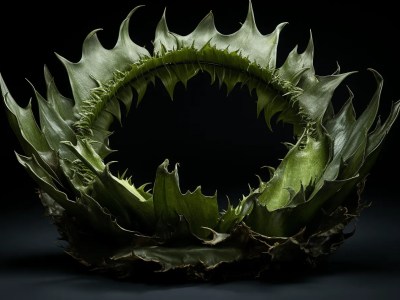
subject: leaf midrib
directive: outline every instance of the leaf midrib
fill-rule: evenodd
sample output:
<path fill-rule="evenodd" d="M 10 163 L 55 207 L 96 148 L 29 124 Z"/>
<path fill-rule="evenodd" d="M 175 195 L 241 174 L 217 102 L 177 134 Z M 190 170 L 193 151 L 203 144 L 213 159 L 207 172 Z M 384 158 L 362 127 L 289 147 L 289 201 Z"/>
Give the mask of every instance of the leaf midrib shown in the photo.
<path fill-rule="evenodd" d="M 275 70 L 266 69 L 261 67 L 255 63 L 250 61 L 236 52 L 229 52 L 226 50 L 220 50 L 209 46 L 201 50 L 197 50 L 193 48 L 184 48 L 177 50 L 168 52 L 162 55 L 142 58 L 139 63 L 131 64 L 129 70 L 122 72 L 116 71 L 112 79 L 105 83 L 101 83 L 98 87 L 93 89 L 89 98 L 83 101 L 81 108 L 81 118 L 75 123 L 75 127 L 81 135 L 85 136 L 95 122 L 97 118 L 104 109 L 109 101 L 115 97 L 121 89 L 129 85 L 134 89 L 133 83 L 144 80 L 146 84 L 155 76 L 160 77 L 158 71 L 162 69 L 169 71 L 178 66 L 198 66 L 195 71 L 209 72 L 203 68 L 210 67 L 219 68 L 235 74 L 242 74 L 246 76 L 245 85 L 255 81 L 253 88 L 259 88 L 270 89 L 284 98 L 289 98 L 287 102 L 289 104 L 294 98 L 293 94 L 299 93 L 299 88 L 293 86 L 290 82 L 280 79 L 276 74 Z M 190 59 L 178 60 L 181 53 L 185 54 L 184 52 L 194 57 Z M 222 58 L 225 62 L 232 60 L 228 64 L 212 61 L 212 58 Z M 219 78 L 218 73 L 215 73 L 215 79 L 219 79 L 226 84 L 225 78 Z M 214 52 L 214 56 L 208 53 L 210 50 Z M 238 81 L 235 85 L 243 81 Z M 241 67 L 239 66 L 246 66 L 246 68 Z M 190 79 L 191 77 L 186 78 L 186 80 Z"/>

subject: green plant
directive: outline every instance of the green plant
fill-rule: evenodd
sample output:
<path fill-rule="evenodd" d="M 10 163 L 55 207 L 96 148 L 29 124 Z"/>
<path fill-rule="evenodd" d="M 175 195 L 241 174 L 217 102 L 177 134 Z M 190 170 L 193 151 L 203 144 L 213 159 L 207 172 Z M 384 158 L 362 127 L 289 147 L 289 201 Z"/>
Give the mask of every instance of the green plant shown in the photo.
<path fill-rule="evenodd" d="M 279 34 L 285 24 L 280 24 L 270 35 L 261 35 L 256 27 L 251 3 L 247 17 L 240 30 L 231 35 L 222 35 L 215 28 L 212 14 L 207 15 L 191 34 L 184 36 L 169 32 L 164 15 L 157 26 L 153 54 L 132 42 L 128 34 L 129 21 L 134 9 L 122 23 L 117 44 L 112 50 L 103 49 L 94 30 L 84 40 L 82 58 L 77 64 L 59 56 L 69 75 L 73 100 L 60 94 L 49 71 L 45 69 L 47 92 L 46 99 L 35 90 L 41 121 L 37 124 L 30 105 L 23 109 L 15 102 L 1 78 L 0 83 L 9 122 L 25 153 L 16 157 L 39 186 L 41 201 L 69 246 L 67 252 L 84 264 L 126 276 L 141 272 L 145 268 L 164 271 L 179 270 L 189 276 L 205 279 L 217 274 L 223 276 L 234 275 L 234 270 L 246 271 L 242 275 L 258 276 L 277 264 L 314 264 L 321 258 L 335 251 L 347 236 L 343 231 L 346 225 L 357 216 L 365 205 L 359 198 L 367 174 L 374 162 L 386 136 L 399 113 L 400 101 L 394 104 L 385 122 L 376 121 L 383 78 L 375 71 L 371 70 L 377 81 L 377 89 L 365 111 L 357 119 L 352 104 L 352 94 L 339 112 L 335 113 L 331 101 L 335 89 L 350 73 L 316 76 L 313 65 L 313 42 L 311 38 L 305 51 L 299 54 L 294 48 L 282 66 L 276 67 L 276 56 Z M 235 206 L 230 204 L 224 212 L 219 210 L 216 195 L 204 196 L 199 188 L 192 192 L 181 193 L 177 168 L 169 172 L 167 159 L 158 168 L 152 189 L 135 186 L 130 177 L 113 175 L 104 160 L 112 151 L 109 147 L 109 128 L 114 119 L 121 120 L 121 103 L 129 111 L 134 98 L 139 105 L 149 84 L 159 78 L 172 98 L 176 82 L 184 84 L 199 72 L 209 72 L 212 82 L 218 81 L 230 91 L 236 84 L 242 84 L 257 95 L 257 115 L 263 115 L 269 128 L 272 116 L 279 114 L 278 119 L 293 126 L 296 144 L 288 144 L 288 153 L 276 169 L 271 168 L 270 181 L 263 181 Z"/>

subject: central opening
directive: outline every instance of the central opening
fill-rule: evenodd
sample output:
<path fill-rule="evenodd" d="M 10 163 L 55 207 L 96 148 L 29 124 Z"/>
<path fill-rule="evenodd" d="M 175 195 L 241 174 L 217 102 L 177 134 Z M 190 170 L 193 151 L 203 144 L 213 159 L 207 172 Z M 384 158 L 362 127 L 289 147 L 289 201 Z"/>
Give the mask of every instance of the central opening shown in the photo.
<path fill-rule="evenodd" d="M 241 88 L 239 84 L 228 95 L 224 84 L 220 89 L 217 82 L 210 86 L 210 76 L 201 72 L 188 82 L 187 90 L 179 82 L 175 88 L 173 102 L 160 81 L 156 81 L 155 86 L 149 85 L 145 95 L 139 106 L 135 107 L 135 99 L 128 115 L 122 122 L 122 128 L 115 122 L 113 126 L 114 133 L 110 139 L 111 148 L 119 150 L 109 156 L 108 160 L 119 162 L 111 165 L 114 174 L 121 173 L 128 168 L 127 175 L 132 177 L 135 186 L 154 182 L 157 167 L 168 157 L 171 170 L 175 163 L 179 163 L 180 186 L 183 193 L 200 185 L 204 194 L 213 195 L 217 189 L 219 200 L 226 199 L 227 195 L 232 202 L 236 202 L 242 194 L 248 195 L 249 185 L 256 188 L 259 182 L 256 175 L 260 175 L 265 182 L 269 177 L 269 171 L 264 166 L 276 167 L 288 151 L 282 142 L 294 142 L 291 125 L 276 122 L 276 116 L 272 121 L 274 132 L 270 132 L 264 120 L 263 113 L 257 119 L 256 106 L 257 96 L 250 95 L 246 86 Z"/>

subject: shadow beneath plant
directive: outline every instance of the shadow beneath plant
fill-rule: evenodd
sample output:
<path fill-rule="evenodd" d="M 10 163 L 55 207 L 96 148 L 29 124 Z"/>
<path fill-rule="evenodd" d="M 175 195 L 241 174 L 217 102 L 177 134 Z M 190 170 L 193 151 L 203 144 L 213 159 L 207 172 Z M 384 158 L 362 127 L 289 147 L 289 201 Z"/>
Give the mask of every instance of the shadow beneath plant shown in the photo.
<path fill-rule="evenodd" d="M 75 278 L 85 279 L 86 284 L 95 284 L 96 289 L 100 289 L 104 286 L 96 284 L 98 281 L 111 283 L 113 282 L 137 284 L 143 284 L 151 286 L 165 287 L 177 285 L 196 284 L 202 283 L 198 280 L 188 280 L 184 273 L 179 270 L 165 273 L 159 272 L 153 273 L 153 267 L 141 268 L 137 276 L 132 276 L 124 278 L 119 278 L 114 274 L 97 272 L 82 265 L 64 253 L 54 253 L 44 253 L 32 255 L 20 255 L 0 260 L 0 276 L 4 275 L 21 274 L 36 276 L 44 275 L 48 276 L 57 275 L 71 276 Z M 286 284 L 294 284 L 312 281 L 316 278 L 347 275 L 352 274 L 375 275 L 383 273 L 387 273 L 398 272 L 398 266 L 380 261 L 367 260 L 365 261 L 352 261 L 348 258 L 345 260 L 336 259 L 336 261 L 325 262 L 316 268 L 310 269 L 289 268 L 289 267 L 267 271 L 262 278 L 255 279 L 237 276 L 229 279 L 215 275 L 208 283 L 219 285 L 241 281 L 275 285 Z M 109 290 L 110 286 L 107 285 L 103 287 Z"/>
<path fill-rule="evenodd" d="M 44 299 L 52 299 L 51 295 L 57 294 L 66 295 L 66 299 L 92 297 L 102 299 L 106 296 L 113 299 L 129 299 L 133 296 L 142 299 L 149 299 L 170 298 L 181 299 L 185 298 L 200 299 L 208 298 L 213 299 L 242 299 L 250 294 L 257 298 L 263 299 L 267 295 L 286 293 L 300 293 L 307 294 L 316 284 L 330 287 L 332 289 L 352 281 L 366 278 L 368 282 L 377 278 L 384 280 L 395 273 L 395 266 L 391 267 L 386 263 L 375 260 L 368 260 L 366 256 L 361 259 L 341 255 L 315 269 L 302 270 L 286 268 L 269 272 L 263 279 L 237 278 L 228 280 L 216 277 L 210 282 L 188 281 L 180 272 L 160 273 L 143 272 L 141 269 L 137 276 L 121 279 L 107 273 L 103 274 L 90 270 L 62 252 L 43 252 L 33 255 L 9 255 L 7 259 L 0 258 L 0 290 L 13 292 L 21 286 L 30 286 L 33 291 Z M 30 293 L 23 290 L 19 291 L 24 298 Z"/>

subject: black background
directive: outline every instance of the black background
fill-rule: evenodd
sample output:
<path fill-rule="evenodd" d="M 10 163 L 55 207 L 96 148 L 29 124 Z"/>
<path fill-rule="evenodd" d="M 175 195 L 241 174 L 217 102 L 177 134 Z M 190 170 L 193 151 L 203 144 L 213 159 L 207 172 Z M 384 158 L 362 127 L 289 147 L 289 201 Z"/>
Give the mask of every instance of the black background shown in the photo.
<path fill-rule="evenodd" d="M 150 87 L 138 109 L 132 109 L 122 129 L 115 125 L 116 132 L 111 138 L 112 148 L 120 150 L 108 159 L 120 161 L 114 168 L 121 170 L 128 168 L 137 184 L 153 181 L 156 168 L 166 157 L 173 163 L 179 162 L 183 190 L 192 189 L 200 184 L 206 193 L 213 193 L 217 188 L 221 199 L 226 195 L 233 197 L 246 192 L 248 183 L 254 186 L 257 182 L 255 173 L 267 178 L 265 170 L 259 168 L 265 165 L 277 166 L 278 158 L 284 157 L 285 149 L 279 142 L 292 140 L 290 127 L 278 123 L 270 134 L 263 120 L 256 118 L 255 96 L 236 87 L 227 98 L 225 87 L 210 86 L 208 75 L 201 75 L 189 82 L 187 91 L 179 84 L 176 89 L 174 103 L 170 100 L 161 84 Z M 81 44 L 87 33 L 96 28 L 104 28 L 98 35 L 105 47 L 111 48 L 116 41 L 119 25 L 132 8 L 140 4 L 147 5 L 134 14 L 131 23 L 131 37 L 135 42 L 151 51 L 156 26 L 166 6 L 168 24 L 171 31 L 184 35 L 189 33 L 210 10 L 214 12 L 217 29 L 226 34 L 238 30 L 247 13 L 248 1 L 208 1 L 112 1 L 102 5 L 97 1 L 55 1 L 50 4 L 10 2 L 0 7 L 0 70 L 11 92 L 20 104 L 26 104 L 33 94 L 27 79 L 44 95 L 43 64 L 47 65 L 52 72 L 61 91 L 69 95 L 68 81 L 62 65 L 55 56 L 54 51 L 74 62 L 80 59 Z M 278 65 L 282 63 L 289 52 L 297 43 L 302 51 L 307 43 L 311 28 L 315 44 L 315 66 L 317 75 L 326 75 L 334 73 L 338 61 L 343 72 L 356 70 L 360 72 L 345 81 L 355 93 L 355 104 L 358 114 L 366 106 L 375 88 L 373 77 L 366 69 L 373 68 L 379 71 L 385 79 L 381 108 L 381 116 L 386 118 L 392 101 L 400 99 L 398 84 L 398 48 L 393 44 L 398 36 L 396 18 L 390 16 L 394 8 L 382 2 L 371 4 L 355 4 L 336 2 L 314 4 L 305 2 L 269 1 L 254 0 L 253 5 L 257 24 L 262 34 L 270 33 L 279 22 L 289 21 L 282 34 L 278 50 Z M 39 219 L 40 204 L 34 193 L 35 185 L 15 159 L 14 151 L 21 151 L 6 121 L 4 110 L 0 110 L 1 156 L 2 161 L 1 202 L 0 218 L 14 221 L 7 225 L 10 229 L 19 218 L 9 218 L 35 212 Z M 397 146 L 400 125 L 397 121 L 380 156 L 368 179 L 366 197 L 377 202 L 377 216 L 370 212 L 365 218 L 386 232 L 399 224 L 395 216 L 383 225 L 378 223 L 398 207 L 397 191 L 399 162 Z M 344 84 L 335 95 L 337 109 L 347 99 L 346 90 Z M 394 247 L 398 238 L 396 230 L 390 237 L 389 247 Z M 15 235 L 20 236 L 24 230 L 16 225 Z M 49 236 L 56 238 L 53 231 Z"/>

